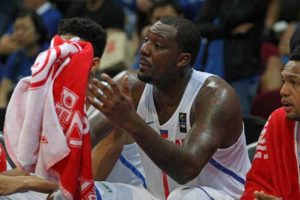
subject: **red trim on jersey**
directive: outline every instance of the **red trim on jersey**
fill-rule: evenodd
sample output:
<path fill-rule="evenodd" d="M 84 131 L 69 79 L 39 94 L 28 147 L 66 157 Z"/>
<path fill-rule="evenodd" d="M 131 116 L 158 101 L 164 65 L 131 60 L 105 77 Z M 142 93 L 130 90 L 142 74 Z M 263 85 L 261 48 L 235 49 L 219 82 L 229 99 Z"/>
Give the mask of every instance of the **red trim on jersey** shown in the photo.
<path fill-rule="evenodd" d="M 170 192 L 168 184 L 167 176 L 165 172 L 162 172 L 163 183 L 165 195 L 166 200 L 167 198 L 168 197 Z"/>

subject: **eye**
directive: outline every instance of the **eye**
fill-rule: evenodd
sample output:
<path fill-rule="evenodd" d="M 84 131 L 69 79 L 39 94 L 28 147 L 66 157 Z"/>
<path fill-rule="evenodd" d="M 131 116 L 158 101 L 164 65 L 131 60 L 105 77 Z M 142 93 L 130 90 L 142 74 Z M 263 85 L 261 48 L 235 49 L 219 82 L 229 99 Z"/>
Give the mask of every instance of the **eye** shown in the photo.
<path fill-rule="evenodd" d="M 157 50 L 158 49 L 162 48 L 162 47 L 159 43 L 155 43 L 154 46 Z"/>
<path fill-rule="evenodd" d="M 300 84 L 300 82 L 299 81 L 295 81 L 292 83 L 296 86 L 299 86 Z"/>
<path fill-rule="evenodd" d="M 144 38 L 144 43 L 148 42 L 149 40 L 149 38 L 147 37 Z"/>
<path fill-rule="evenodd" d="M 299 81 L 291 80 L 290 83 L 291 85 L 296 86 L 300 85 L 300 82 Z"/>

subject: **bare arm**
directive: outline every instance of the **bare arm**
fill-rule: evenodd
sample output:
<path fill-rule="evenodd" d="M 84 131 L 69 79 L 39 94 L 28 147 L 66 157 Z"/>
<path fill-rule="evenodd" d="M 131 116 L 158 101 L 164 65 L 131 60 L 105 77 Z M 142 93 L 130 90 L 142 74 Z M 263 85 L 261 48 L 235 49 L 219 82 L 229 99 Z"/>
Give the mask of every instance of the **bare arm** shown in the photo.
<path fill-rule="evenodd" d="M 30 174 L 23 170 L 19 168 L 15 168 L 5 171 L 1 172 L 0 176 L 1 175 L 10 176 L 29 176 Z"/>
<path fill-rule="evenodd" d="M 97 114 L 92 117 L 89 121 L 90 121 L 90 125 L 91 141 L 93 147 L 94 147 L 103 139 L 112 131 L 113 131 L 114 127 L 112 123 L 102 114 L 98 112 Z"/>
<path fill-rule="evenodd" d="M 265 19 L 265 28 L 270 29 L 277 20 L 278 20 L 280 11 L 280 0 L 271 0 L 268 6 Z"/>
<path fill-rule="evenodd" d="M 125 92 L 121 92 L 119 88 L 113 80 L 108 77 L 104 77 L 110 85 L 111 90 L 99 82 L 95 80 L 92 89 L 94 94 L 102 103 L 102 105 L 90 99 L 91 103 L 103 113 L 117 126 L 128 132 L 151 159 L 158 166 L 177 182 L 183 184 L 191 180 L 197 176 L 218 147 L 226 147 L 234 143 L 237 139 L 241 132 L 242 127 L 242 123 L 238 99 L 231 88 L 223 81 L 217 78 L 209 78 L 211 79 L 200 92 L 193 107 L 192 127 L 182 147 L 180 147 L 167 140 L 163 139 L 149 126 L 141 118 L 136 112 L 126 84 L 127 80 L 125 78 L 123 84 Z M 98 87 L 102 90 L 104 95 L 97 93 Z M 123 117 L 120 113 L 126 113 L 126 118 Z M 226 134 L 229 139 L 222 140 Z M 205 94 L 205 98 L 200 98 Z M 176 163 L 171 165 L 169 163 Z"/>
<path fill-rule="evenodd" d="M 18 192 L 26 191 L 30 190 L 38 192 L 47 193 L 51 193 L 56 190 L 58 189 L 58 185 L 56 183 L 48 181 L 42 178 L 32 175 L 31 175 L 25 171 L 19 168 L 15 168 L 10 170 L 5 171 L 0 174 L 0 195 L 7 195 L 12 194 Z"/>
<path fill-rule="evenodd" d="M 39 177 L 35 176 L 28 176 L 24 175 L 14 176 L 10 176 L 0 175 L 0 195 L 7 195 L 12 194 L 17 192 L 21 192 L 30 190 L 38 192 L 47 193 L 51 193 L 56 190 L 58 189 L 58 185 L 56 183 L 48 181 Z"/>
<path fill-rule="evenodd" d="M 106 180 L 109 175 L 115 164 L 119 158 L 126 140 L 127 135 L 124 133 L 119 129 L 115 129 L 115 130 L 102 140 L 93 148 L 92 153 L 92 167 L 94 178 L 97 181 L 102 181 Z"/>

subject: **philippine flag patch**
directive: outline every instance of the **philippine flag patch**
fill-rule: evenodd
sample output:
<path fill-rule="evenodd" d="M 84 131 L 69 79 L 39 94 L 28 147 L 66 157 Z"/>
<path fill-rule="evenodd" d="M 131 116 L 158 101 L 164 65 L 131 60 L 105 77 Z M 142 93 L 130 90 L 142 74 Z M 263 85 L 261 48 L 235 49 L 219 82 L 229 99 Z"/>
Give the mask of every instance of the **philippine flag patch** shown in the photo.
<path fill-rule="evenodd" d="M 161 137 L 167 139 L 168 137 L 168 130 L 160 130 L 160 133 Z"/>

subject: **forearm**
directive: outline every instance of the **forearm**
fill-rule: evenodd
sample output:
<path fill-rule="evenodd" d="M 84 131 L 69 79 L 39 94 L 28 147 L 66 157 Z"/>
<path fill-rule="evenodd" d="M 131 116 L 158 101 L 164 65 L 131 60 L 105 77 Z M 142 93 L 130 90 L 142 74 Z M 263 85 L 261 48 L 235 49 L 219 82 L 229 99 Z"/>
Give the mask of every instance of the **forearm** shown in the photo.
<path fill-rule="evenodd" d="M 265 21 L 265 27 L 268 29 L 270 29 L 273 25 L 278 19 L 280 11 L 280 1 L 278 0 L 271 0 L 271 2 L 268 7 Z"/>
<path fill-rule="evenodd" d="M 202 168 L 207 162 L 205 159 L 199 159 L 193 152 L 188 150 L 183 146 L 179 146 L 165 139 L 161 138 L 159 134 L 140 119 L 134 122 L 126 123 L 129 125 L 125 128 L 127 132 L 129 132 L 134 139 L 143 150 L 156 165 L 181 185 L 191 180 L 199 174 Z"/>
<path fill-rule="evenodd" d="M 22 183 L 20 190 L 26 190 L 24 191 L 30 190 L 43 193 L 50 193 L 58 189 L 58 184 L 53 182 L 51 182 L 36 176 L 19 176 L 19 178 Z"/>
<path fill-rule="evenodd" d="M 58 185 L 56 183 L 50 182 L 41 178 L 34 176 L 8 176 L 0 175 L 0 196 L 3 195 L 8 195 L 13 194 L 18 192 L 29 191 L 29 190 L 38 192 L 47 193 L 51 193 L 56 190 L 58 189 Z"/>
<path fill-rule="evenodd" d="M 1 173 L 1 175 L 10 176 L 29 176 L 30 174 L 23 170 L 18 168 L 13 168 L 15 169 L 8 170 Z"/>
<path fill-rule="evenodd" d="M 92 167 L 94 179 L 97 181 L 105 181 L 119 158 L 126 140 L 125 134 L 115 130 L 111 133 L 94 147 L 92 151 Z"/>
<path fill-rule="evenodd" d="M 90 121 L 90 125 L 91 141 L 93 147 L 95 146 L 103 139 L 112 131 L 114 127 L 112 123 L 107 120 L 104 116 L 99 113 L 100 114 L 95 115 Z"/>

